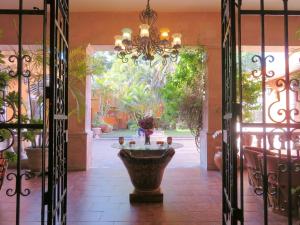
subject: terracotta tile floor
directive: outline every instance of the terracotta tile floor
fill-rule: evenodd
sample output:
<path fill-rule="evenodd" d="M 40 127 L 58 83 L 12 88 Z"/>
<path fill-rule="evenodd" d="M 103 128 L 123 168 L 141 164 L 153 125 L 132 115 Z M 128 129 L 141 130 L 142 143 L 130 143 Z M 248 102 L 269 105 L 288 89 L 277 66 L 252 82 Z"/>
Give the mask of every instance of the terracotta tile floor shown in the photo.
<path fill-rule="evenodd" d="M 93 166 L 88 172 L 75 172 L 69 173 L 68 202 L 68 224 L 71 225 L 214 225 L 221 224 L 221 177 L 219 172 L 213 171 L 206 171 L 199 168 L 199 154 L 194 147 L 193 140 L 179 140 L 185 147 L 177 150 L 175 155 L 165 172 L 162 187 L 164 194 L 164 204 L 130 204 L 128 195 L 133 189 L 126 170 L 121 161 L 117 156 L 118 150 L 111 148 L 112 140 L 96 140 L 93 144 Z M 21 214 L 22 225 L 37 225 L 40 218 L 40 178 L 35 178 L 31 180 L 24 182 L 24 186 L 31 188 L 31 195 L 27 197 L 22 197 Z M 250 189 L 246 187 L 245 189 L 246 195 L 245 200 L 246 224 L 253 225 L 257 225 L 262 224 L 262 204 L 261 199 L 253 194 Z M 0 225 L 14 225 L 15 203 L 15 199 L 6 196 L 4 192 L 14 184 L 6 181 L 5 185 L 0 194 Z M 272 214 L 272 220 L 269 225 L 286 224 L 286 218 Z"/>

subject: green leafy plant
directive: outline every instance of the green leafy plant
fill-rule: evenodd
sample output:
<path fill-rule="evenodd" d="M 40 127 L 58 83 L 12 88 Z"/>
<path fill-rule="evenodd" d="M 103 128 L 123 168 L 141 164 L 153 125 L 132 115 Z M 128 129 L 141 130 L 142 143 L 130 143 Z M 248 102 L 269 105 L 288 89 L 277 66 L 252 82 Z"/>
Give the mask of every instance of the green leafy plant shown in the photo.
<path fill-rule="evenodd" d="M 80 89 L 80 84 L 85 83 L 86 78 L 88 75 L 92 75 L 96 73 L 102 73 L 105 67 L 102 58 L 96 58 L 87 56 L 85 47 L 79 47 L 71 50 L 69 54 L 69 92 L 76 105 L 75 108 L 71 108 L 69 112 L 69 116 L 75 114 L 79 122 L 81 121 L 83 116 L 85 112 L 85 95 Z"/>
<path fill-rule="evenodd" d="M 2 140 L 6 140 L 10 138 L 11 138 L 11 133 L 6 129 L 0 129 L 0 139 Z"/>
<path fill-rule="evenodd" d="M 113 105 L 119 110 L 128 114 L 132 120 L 136 121 L 136 122 L 146 114 L 155 114 L 161 110 L 162 102 L 161 96 L 159 90 L 165 83 L 166 72 L 170 70 L 172 63 L 165 66 L 161 65 L 158 60 L 154 60 L 152 66 L 142 61 L 135 64 L 131 61 L 125 64 L 120 61 L 113 53 L 101 52 L 100 56 L 106 58 L 105 63 L 105 71 L 101 74 L 98 73 L 93 76 L 93 89 L 100 97 L 100 105 L 104 105 L 112 99 Z M 112 63 L 107 63 L 108 60 Z"/>
<path fill-rule="evenodd" d="M 6 160 L 7 158 L 8 162 L 9 162 L 13 163 L 16 162 L 17 156 L 15 152 L 9 151 L 4 151 L 3 155 Z M 5 129 L 0 129 L 0 140 L 1 138 L 0 143 L 2 143 L 4 141 L 8 140 L 12 138 L 12 136 L 9 130 Z"/>
<path fill-rule="evenodd" d="M 11 78 L 6 71 L 0 71 L 0 90 L 3 90 L 8 84 L 8 83 L 11 79 Z M 0 59 L 1 61 L 1 57 L 0 55 Z"/>
<path fill-rule="evenodd" d="M 17 160 L 17 154 L 14 152 L 9 151 L 5 151 L 4 154 L 4 158 L 10 163 L 15 163 Z"/>
<path fill-rule="evenodd" d="M 253 79 L 252 75 L 249 73 L 244 72 L 242 75 L 243 76 L 243 80 L 242 84 L 243 88 L 243 97 L 242 95 L 243 101 L 243 121 L 246 122 L 252 122 L 254 121 L 254 117 L 253 112 L 257 110 L 261 110 L 261 104 L 258 100 L 258 99 L 261 94 L 261 84 L 260 80 L 256 79 Z"/>
<path fill-rule="evenodd" d="M 95 118 L 92 123 L 92 126 L 95 127 L 100 127 L 102 123 L 101 122 L 98 118 Z"/>
<path fill-rule="evenodd" d="M 31 147 L 34 148 L 41 148 L 42 146 L 42 130 L 38 129 L 27 129 L 27 131 L 22 133 L 22 134 L 24 141 L 29 141 L 31 143 Z M 28 122 L 32 124 L 41 124 L 44 122 L 40 119 L 30 119 Z"/>
<path fill-rule="evenodd" d="M 199 135 L 202 128 L 202 109 L 205 98 L 206 80 L 206 52 L 203 47 L 199 47 L 193 50 L 189 49 L 186 49 L 181 52 L 179 56 L 179 61 L 175 70 L 175 72 L 168 74 L 166 84 L 160 91 L 164 101 L 164 108 L 163 119 L 168 120 L 172 123 L 176 123 L 182 121 L 189 127 L 196 140 L 196 144 L 198 144 Z"/>
<path fill-rule="evenodd" d="M 256 53 L 247 52 L 242 54 L 242 74 L 241 72 L 242 80 L 242 99 L 243 103 L 242 108 L 243 118 L 243 122 L 254 122 L 255 118 L 254 117 L 254 112 L 258 110 L 261 110 L 261 104 L 259 101 L 259 99 L 261 95 L 261 80 L 253 77 L 252 72 L 252 71 L 260 69 L 258 64 L 253 63 L 252 60 L 253 57 Z M 237 95 L 240 96 L 240 92 L 239 85 L 237 85 Z M 239 78 L 238 76 L 237 84 L 241 83 L 240 82 Z"/>
<path fill-rule="evenodd" d="M 129 130 L 131 130 L 136 131 L 139 127 L 138 123 L 134 120 L 130 120 L 127 122 L 127 126 Z"/>

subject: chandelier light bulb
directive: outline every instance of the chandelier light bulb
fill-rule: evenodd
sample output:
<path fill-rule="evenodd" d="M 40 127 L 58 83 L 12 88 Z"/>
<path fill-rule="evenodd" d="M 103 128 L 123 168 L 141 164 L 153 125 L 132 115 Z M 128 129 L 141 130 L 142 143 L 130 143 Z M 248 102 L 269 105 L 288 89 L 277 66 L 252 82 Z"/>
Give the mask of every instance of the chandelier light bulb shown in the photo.
<path fill-rule="evenodd" d="M 160 40 L 163 41 L 168 41 L 169 39 L 169 34 L 170 30 L 167 28 L 161 28 L 160 31 Z"/>
<path fill-rule="evenodd" d="M 151 27 L 147 24 L 141 24 L 140 27 L 140 37 L 142 38 L 146 38 L 144 37 L 148 38 L 150 34 L 149 30 L 150 28 Z"/>
<path fill-rule="evenodd" d="M 115 38 L 115 50 L 119 51 L 123 49 L 123 45 L 122 43 L 123 37 L 121 35 L 117 35 L 113 38 Z"/>
<path fill-rule="evenodd" d="M 123 40 L 127 41 L 131 41 L 132 35 L 132 30 L 129 28 L 125 28 L 123 29 L 122 30 L 122 34 L 123 32 L 122 38 L 123 36 Z"/>
<path fill-rule="evenodd" d="M 180 33 L 176 33 L 172 35 L 173 39 L 172 45 L 174 48 L 178 48 L 181 47 L 181 39 L 182 35 Z"/>

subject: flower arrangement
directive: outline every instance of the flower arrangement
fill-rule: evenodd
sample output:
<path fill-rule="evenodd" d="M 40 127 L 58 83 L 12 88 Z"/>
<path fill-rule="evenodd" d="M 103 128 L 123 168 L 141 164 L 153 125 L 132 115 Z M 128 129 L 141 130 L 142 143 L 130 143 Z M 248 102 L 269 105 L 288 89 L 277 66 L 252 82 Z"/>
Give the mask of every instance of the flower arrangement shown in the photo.
<path fill-rule="evenodd" d="M 142 128 L 145 135 L 145 144 L 150 144 L 150 135 L 154 134 L 153 133 L 154 123 L 154 118 L 151 116 L 147 116 L 143 118 L 138 121 L 139 126 Z"/>
<path fill-rule="evenodd" d="M 154 118 L 152 116 L 149 116 L 145 117 L 139 120 L 138 122 L 139 126 L 145 130 L 153 129 L 154 127 Z"/>

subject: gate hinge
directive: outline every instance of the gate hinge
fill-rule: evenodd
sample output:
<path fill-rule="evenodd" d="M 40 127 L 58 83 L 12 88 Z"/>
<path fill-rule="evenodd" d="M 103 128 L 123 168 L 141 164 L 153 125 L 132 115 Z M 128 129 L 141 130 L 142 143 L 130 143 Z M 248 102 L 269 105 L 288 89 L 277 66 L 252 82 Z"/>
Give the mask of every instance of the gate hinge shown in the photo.
<path fill-rule="evenodd" d="M 49 192 L 45 192 L 44 195 L 44 205 L 48 205 L 49 201 Z"/>
<path fill-rule="evenodd" d="M 244 219 L 243 211 L 242 210 L 238 208 L 234 208 L 233 211 L 233 217 L 238 220 L 241 221 L 245 220 Z"/>

